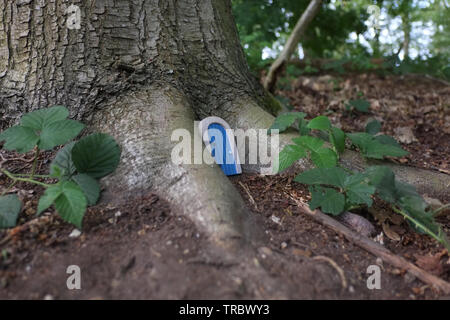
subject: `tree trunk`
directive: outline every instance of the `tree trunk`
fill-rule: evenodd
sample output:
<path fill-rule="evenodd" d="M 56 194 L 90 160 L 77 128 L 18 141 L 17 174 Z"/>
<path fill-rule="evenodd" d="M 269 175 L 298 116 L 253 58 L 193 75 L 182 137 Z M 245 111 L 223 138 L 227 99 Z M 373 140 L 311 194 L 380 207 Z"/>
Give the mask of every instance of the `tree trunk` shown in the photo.
<path fill-rule="evenodd" d="M 271 66 L 268 74 L 264 82 L 264 86 L 267 90 L 272 91 L 276 83 L 277 78 L 278 74 L 289 61 L 292 55 L 297 47 L 301 37 L 304 33 L 309 24 L 315 16 L 319 10 L 322 0 L 312 0 L 299 20 L 295 26 L 284 47 L 278 58 L 274 62 Z"/>
<path fill-rule="evenodd" d="M 126 200 L 123 195 L 149 190 L 157 191 L 170 201 L 177 211 L 188 216 L 217 243 L 225 247 L 238 248 L 242 239 L 256 241 L 261 233 L 257 223 L 251 221 L 242 199 L 218 166 L 200 165 L 176 165 L 171 160 L 171 151 L 175 143 L 170 140 L 174 129 L 185 128 L 194 134 L 193 121 L 212 115 L 222 117 L 234 128 L 269 128 L 274 118 L 260 107 L 274 111 L 279 106 L 250 74 L 239 40 L 229 0 L 102 0 L 80 1 L 58 0 L 3 0 L 0 4 L 0 104 L 0 130 L 11 124 L 24 112 L 57 104 L 68 106 L 72 116 L 90 123 L 89 129 L 111 133 L 123 148 L 121 163 L 116 173 L 105 181 L 110 198 Z M 431 179 L 417 180 L 431 190 L 446 190 L 443 186 L 448 185 L 448 176 L 441 175 L 435 184 Z M 72 3 L 79 6 L 81 21 L 79 29 L 73 29 L 66 21 L 72 22 L 77 13 L 66 11 Z M 290 142 L 292 134 L 281 136 L 282 145 Z M 303 170 L 310 165 L 306 162 L 299 162 L 298 169 Z"/>
<path fill-rule="evenodd" d="M 402 47 L 403 52 L 404 56 L 404 59 L 409 59 L 409 52 L 410 40 L 411 26 L 408 15 L 406 14 L 404 15 L 402 15 L 402 27 L 404 34 L 403 42 Z"/>

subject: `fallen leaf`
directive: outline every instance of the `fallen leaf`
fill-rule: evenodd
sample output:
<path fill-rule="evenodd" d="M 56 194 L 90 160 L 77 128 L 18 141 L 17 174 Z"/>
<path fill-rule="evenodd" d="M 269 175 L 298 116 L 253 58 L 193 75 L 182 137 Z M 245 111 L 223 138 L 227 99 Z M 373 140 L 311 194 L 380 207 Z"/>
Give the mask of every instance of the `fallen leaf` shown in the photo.
<path fill-rule="evenodd" d="M 418 141 L 416 137 L 415 137 L 411 127 L 399 127 L 394 129 L 395 134 L 395 138 L 402 143 L 408 144 Z"/>
<path fill-rule="evenodd" d="M 444 269 L 440 261 L 442 257 L 446 254 L 447 254 L 446 250 L 444 250 L 434 255 L 422 255 L 414 254 L 416 261 L 417 266 L 418 266 L 427 271 L 433 274 L 438 276 L 442 274 L 444 270 Z"/>
<path fill-rule="evenodd" d="M 394 241 L 400 241 L 401 239 L 401 238 L 396 232 L 391 229 L 389 224 L 387 223 L 383 223 L 382 225 L 383 231 L 388 238 Z"/>

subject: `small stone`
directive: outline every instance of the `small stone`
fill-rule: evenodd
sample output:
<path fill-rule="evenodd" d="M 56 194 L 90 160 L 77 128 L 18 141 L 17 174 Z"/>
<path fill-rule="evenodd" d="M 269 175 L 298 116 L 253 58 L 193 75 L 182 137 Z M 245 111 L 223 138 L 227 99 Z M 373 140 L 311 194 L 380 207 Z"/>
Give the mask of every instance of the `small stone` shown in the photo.
<path fill-rule="evenodd" d="M 285 249 L 287 247 L 287 243 L 286 242 L 282 242 L 281 245 L 281 249 Z"/>
<path fill-rule="evenodd" d="M 383 267 L 383 260 L 382 259 L 378 257 L 376 260 L 376 264 L 381 267 Z"/>
<path fill-rule="evenodd" d="M 408 271 L 404 276 L 404 281 L 408 284 L 412 283 L 415 279 L 416 281 L 416 277 L 410 273 Z"/>
<path fill-rule="evenodd" d="M 270 248 L 266 247 L 260 247 L 258 250 L 262 257 L 265 258 L 267 256 L 273 255 L 272 254 L 272 250 Z"/>
<path fill-rule="evenodd" d="M 114 216 L 116 217 L 120 217 L 122 215 L 121 211 L 117 211 Z"/>
<path fill-rule="evenodd" d="M 54 297 L 52 295 L 48 294 L 44 296 L 44 300 L 54 300 Z"/>
<path fill-rule="evenodd" d="M 277 217 L 273 215 L 272 214 L 271 219 L 272 221 L 277 224 L 281 225 L 280 218 Z"/>
<path fill-rule="evenodd" d="M 170 240 L 169 239 L 166 243 L 167 247 L 168 246 L 172 245 L 172 241 Z"/>
<path fill-rule="evenodd" d="M 355 291 L 354 287 L 351 285 L 349 287 L 349 291 L 350 293 L 354 293 Z"/>
<path fill-rule="evenodd" d="M 185 249 L 183 252 L 184 255 L 187 255 L 189 253 L 189 249 Z"/>
<path fill-rule="evenodd" d="M 77 229 L 75 229 L 70 233 L 69 237 L 72 238 L 76 238 L 80 236 L 81 235 L 81 231 Z"/>

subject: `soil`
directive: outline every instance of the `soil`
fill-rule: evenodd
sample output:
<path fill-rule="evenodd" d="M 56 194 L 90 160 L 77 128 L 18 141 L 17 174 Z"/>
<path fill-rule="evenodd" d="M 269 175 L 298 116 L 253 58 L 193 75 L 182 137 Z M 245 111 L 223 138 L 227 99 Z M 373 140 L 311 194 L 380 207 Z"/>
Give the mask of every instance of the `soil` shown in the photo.
<path fill-rule="evenodd" d="M 74 227 L 62 221 L 52 209 L 37 218 L 34 211 L 42 188 L 23 183 L 16 185 L 13 191 L 18 193 L 24 204 L 17 227 L 10 230 L 0 230 L 0 299 L 291 299 L 443 299 L 450 298 L 434 290 L 403 270 L 392 267 L 300 212 L 292 198 L 309 201 L 309 193 L 305 187 L 292 181 L 293 175 L 264 176 L 244 174 L 230 178 L 244 198 L 250 215 L 265 229 L 265 240 L 241 249 L 235 259 L 226 257 L 188 220 L 170 207 L 162 195 L 143 191 L 132 199 L 125 199 L 121 204 L 103 203 L 89 209 L 84 219 L 82 233 L 76 237 L 71 237 Z M 310 117 L 328 110 L 334 122 L 353 131 L 362 130 L 364 123 L 369 116 L 383 118 L 383 132 L 392 133 L 396 126 L 411 126 L 418 141 L 404 146 L 412 153 L 404 159 L 406 164 L 446 171 L 449 163 L 449 134 L 446 130 L 448 120 L 442 108 L 448 108 L 449 90 L 437 84 L 415 83 L 415 103 L 435 106 L 421 119 L 409 113 L 404 116 L 389 116 L 382 112 L 384 102 L 369 115 L 342 112 L 341 106 L 330 108 L 331 95 L 338 91 L 332 90 L 322 97 L 307 86 L 293 82 L 294 90 L 285 92 L 295 107 L 303 106 Z M 384 244 L 391 251 L 450 282 L 450 257 L 446 250 L 429 237 L 414 233 L 408 225 L 390 212 L 381 202 L 376 202 L 377 221 L 369 212 L 359 212 L 377 228 L 377 234 L 384 233 Z M 406 101 L 412 86 L 394 78 L 381 79 L 373 75 L 366 75 L 370 80 L 362 81 L 356 76 L 341 80 L 350 88 L 357 82 L 368 98 L 373 94 L 379 98 L 390 86 L 377 87 L 379 83 L 394 83 L 398 86 L 394 93 Z M 11 172 L 29 172 L 31 153 L 22 158 L 16 154 L 0 149 L 0 162 Z M 70 264 L 81 268 L 81 290 L 68 290 L 66 284 L 69 275 L 65 272 Z M 367 267 L 378 264 L 382 269 L 380 290 L 367 288 Z M 38 172 L 45 173 L 54 153 L 41 153 Z M 450 235 L 450 215 L 439 217 L 446 233 Z M 0 175 L 0 192 L 9 184 L 5 177 Z M 304 107 L 306 99 L 312 99 L 307 106 L 317 105 L 317 109 Z M 402 103 L 398 103 L 400 109 L 405 107 Z M 379 220 L 385 221 L 384 229 Z M 400 236 L 400 241 L 391 239 Z"/>

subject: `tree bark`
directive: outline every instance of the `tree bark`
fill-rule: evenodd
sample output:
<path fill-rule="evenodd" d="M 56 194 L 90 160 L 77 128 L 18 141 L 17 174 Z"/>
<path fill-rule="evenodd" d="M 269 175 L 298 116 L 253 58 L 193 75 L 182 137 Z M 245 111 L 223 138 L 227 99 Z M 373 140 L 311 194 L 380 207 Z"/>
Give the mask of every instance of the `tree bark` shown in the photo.
<path fill-rule="evenodd" d="M 271 66 L 268 74 L 264 82 L 264 86 L 267 90 L 272 91 L 276 82 L 278 74 L 289 61 L 293 53 L 297 47 L 301 37 L 304 33 L 309 24 L 315 16 L 319 10 L 322 0 L 312 0 L 303 14 L 295 26 L 284 47 L 278 58 L 274 62 Z"/>

